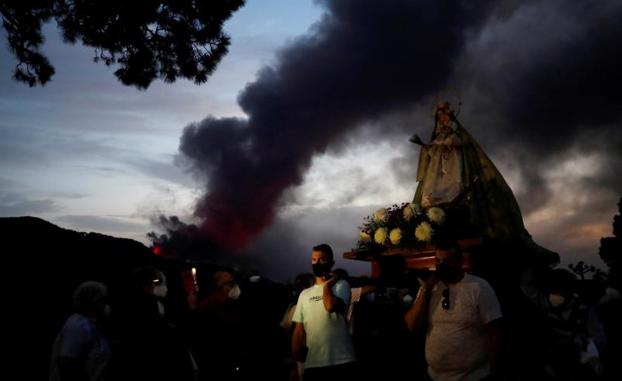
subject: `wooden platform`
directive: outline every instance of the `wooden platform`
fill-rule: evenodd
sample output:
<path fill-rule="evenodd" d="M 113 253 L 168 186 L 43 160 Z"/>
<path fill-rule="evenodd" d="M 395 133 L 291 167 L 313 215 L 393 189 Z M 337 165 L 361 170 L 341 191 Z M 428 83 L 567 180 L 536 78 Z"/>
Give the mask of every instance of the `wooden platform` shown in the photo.
<path fill-rule="evenodd" d="M 429 244 L 424 246 L 416 248 L 408 247 L 390 247 L 380 254 L 386 256 L 400 255 L 404 257 L 409 269 L 434 268 L 436 265 L 435 253 L 437 248 L 433 245 Z M 370 262 L 372 269 L 372 276 L 377 276 L 379 272 L 378 265 L 374 259 L 370 252 L 352 250 L 343 254 L 344 259 L 364 261 Z M 470 267 L 470 250 L 475 247 L 480 245 L 484 242 L 482 238 L 477 237 L 459 240 L 458 243 L 463 251 L 464 259 L 464 266 L 467 271 Z"/>

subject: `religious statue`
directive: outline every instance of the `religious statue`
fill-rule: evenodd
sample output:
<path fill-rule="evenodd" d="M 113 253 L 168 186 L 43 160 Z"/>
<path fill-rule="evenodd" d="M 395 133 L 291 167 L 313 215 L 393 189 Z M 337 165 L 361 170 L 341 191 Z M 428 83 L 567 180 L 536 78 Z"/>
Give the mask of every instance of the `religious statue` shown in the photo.
<path fill-rule="evenodd" d="M 419 186 L 414 201 L 425 208 L 435 206 L 442 206 L 449 205 L 460 196 L 463 192 L 467 179 L 463 178 L 463 160 L 461 150 L 462 140 L 457 128 L 453 112 L 448 101 L 437 104 L 435 119 L 435 126 L 430 143 L 422 145 L 417 175 Z M 421 141 L 415 136 L 412 141 Z"/>
<path fill-rule="evenodd" d="M 421 146 L 417 175 L 418 186 L 412 203 L 425 208 L 436 206 L 449 210 L 458 207 L 468 208 L 471 221 L 485 237 L 505 241 L 519 240 L 524 242 L 533 243 L 529 234 L 525 229 L 518 204 L 511 190 L 500 173 L 478 144 L 457 119 L 455 112 L 449 102 L 442 102 L 436 105 L 434 130 L 430 142 L 425 145 L 416 134 L 410 141 Z"/>

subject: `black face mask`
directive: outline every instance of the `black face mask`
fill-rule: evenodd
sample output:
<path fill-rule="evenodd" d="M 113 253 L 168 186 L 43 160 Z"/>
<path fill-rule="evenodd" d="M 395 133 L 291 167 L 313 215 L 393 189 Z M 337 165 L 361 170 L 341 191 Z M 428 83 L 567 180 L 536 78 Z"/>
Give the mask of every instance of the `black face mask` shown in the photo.
<path fill-rule="evenodd" d="M 328 273 L 330 271 L 331 265 L 328 263 L 314 263 L 316 264 L 312 264 L 312 266 L 313 272 L 316 277 L 325 277 Z"/>
<path fill-rule="evenodd" d="M 450 282 L 458 279 L 460 274 L 460 270 L 456 268 L 445 263 L 441 263 L 436 266 L 435 277 L 441 281 L 446 282 Z"/>

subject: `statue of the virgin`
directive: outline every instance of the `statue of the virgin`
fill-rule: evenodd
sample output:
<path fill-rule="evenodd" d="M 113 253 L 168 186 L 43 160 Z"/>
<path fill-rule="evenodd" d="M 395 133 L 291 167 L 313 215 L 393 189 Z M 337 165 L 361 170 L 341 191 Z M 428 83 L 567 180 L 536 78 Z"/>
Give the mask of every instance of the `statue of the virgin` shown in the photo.
<path fill-rule="evenodd" d="M 449 102 L 441 102 L 436 106 L 435 117 L 435 125 L 431 140 L 428 144 L 424 144 L 416 135 L 410 141 L 421 145 L 417 176 L 418 185 L 413 202 L 425 208 L 435 206 L 447 209 L 462 206 L 468 208 L 472 223 L 479 228 L 485 237 L 503 241 L 512 241 L 516 240 L 533 242 L 523 223 L 522 216 L 517 202 L 510 188 L 495 166 L 473 138 L 459 122 L 452 107 Z"/>

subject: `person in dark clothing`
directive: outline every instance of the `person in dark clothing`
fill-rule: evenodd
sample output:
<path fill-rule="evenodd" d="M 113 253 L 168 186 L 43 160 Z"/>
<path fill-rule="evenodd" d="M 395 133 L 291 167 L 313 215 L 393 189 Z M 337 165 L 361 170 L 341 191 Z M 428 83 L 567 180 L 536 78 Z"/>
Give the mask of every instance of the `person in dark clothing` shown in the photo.
<path fill-rule="evenodd" d="M 241 316 L 239 299 L 241 291 L 232 271 L 227 269 L 222 269 L 212 273 L 199 298 L 198 306 L 192 317 L 192 330 L 193 334 L 192 347 L 198 363 L 200 380 L 237 380 L 242 378 L 244 352 Z"/>
<path fill-rule="evenodd" d="M 120 345 L 119 374 L 123 379 L 156 381 L 173 380 L 195 380 L 196 368 L 194 360 L 177 327 L 168 320 L 166 311 L 165 302 L 168 292 L 165 275 L 161 271 L 153 267 L 143 267 L 134 272 L 135 290 L 127 309 Z"/>
<path fill-rule="evenodd" d="M 76 288 L 73 297 L 76 312 L 68 318 L 58 335 L 53 346 L 50 364 L 50 381 L 102 381 L 107 379 L 107 369 L 111 354 L 108 338 L 102 333 L 101 321 L 107 318 L 109 307 L 107 300 L 107 287 L 101 283 L 92 281 L 82 283 Z"/>

